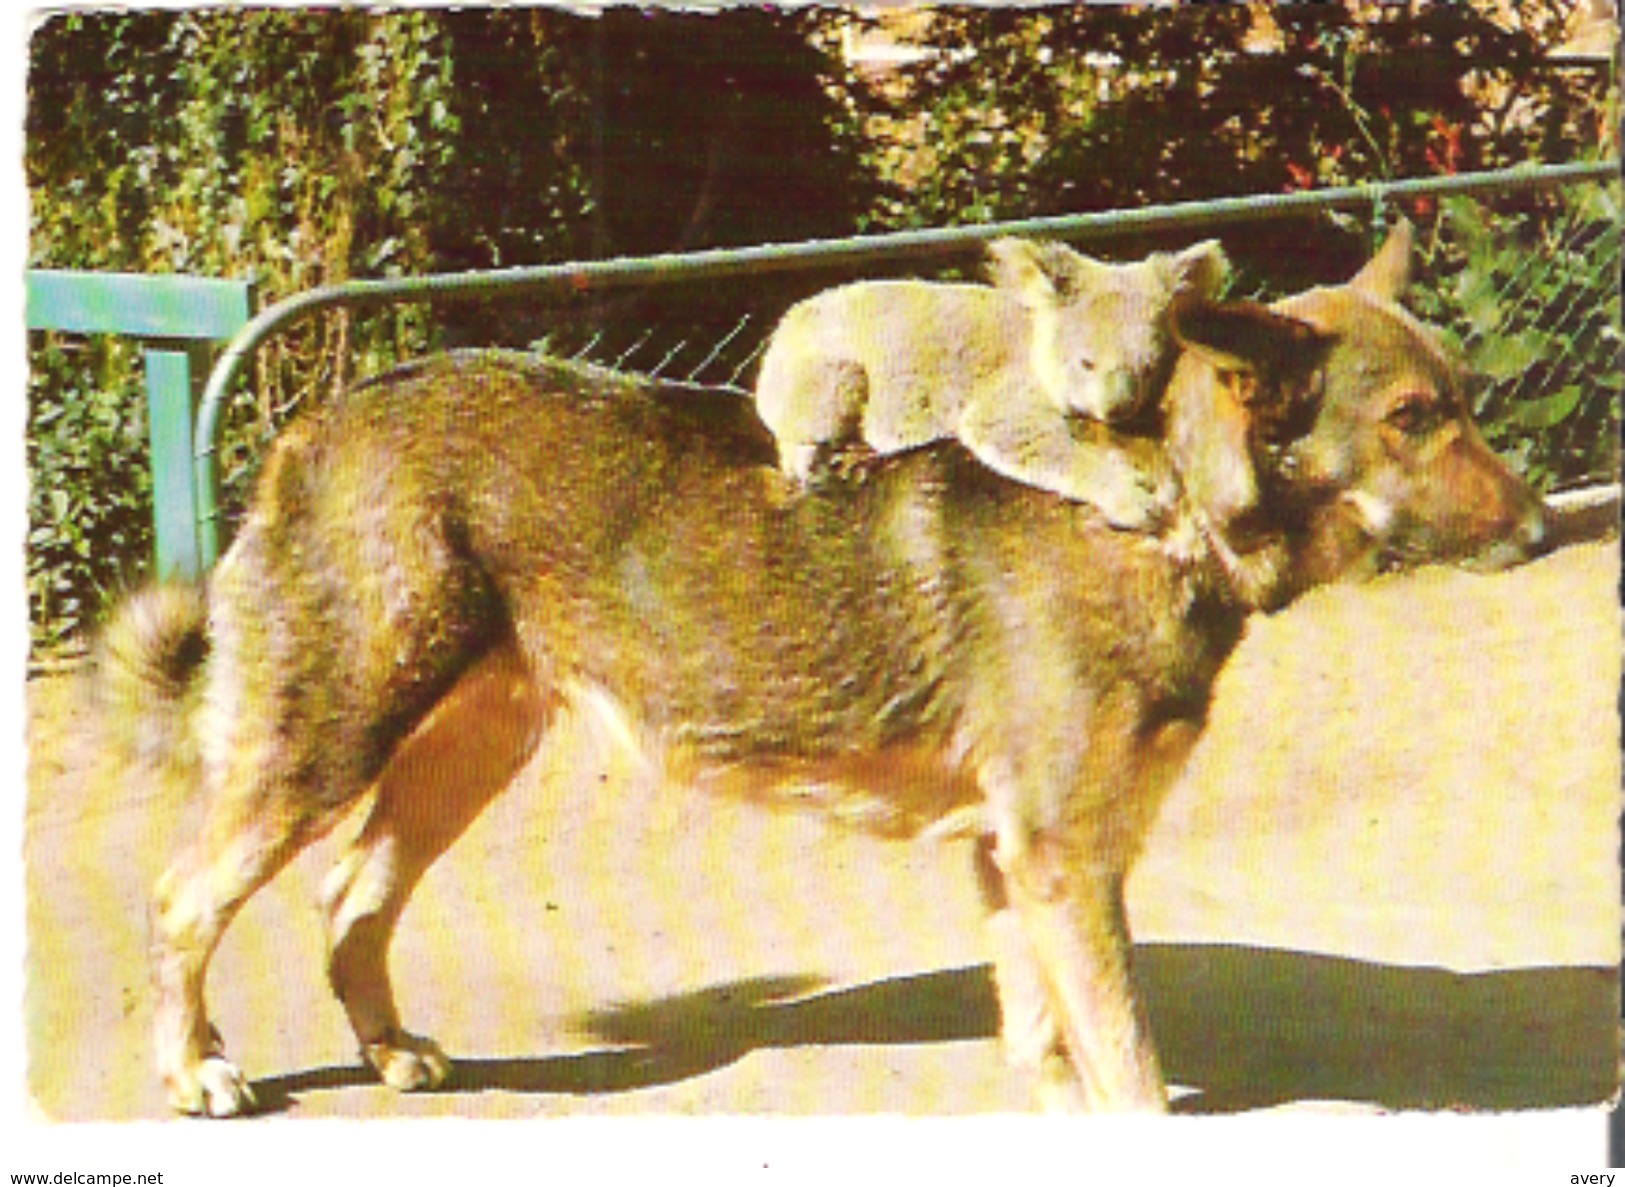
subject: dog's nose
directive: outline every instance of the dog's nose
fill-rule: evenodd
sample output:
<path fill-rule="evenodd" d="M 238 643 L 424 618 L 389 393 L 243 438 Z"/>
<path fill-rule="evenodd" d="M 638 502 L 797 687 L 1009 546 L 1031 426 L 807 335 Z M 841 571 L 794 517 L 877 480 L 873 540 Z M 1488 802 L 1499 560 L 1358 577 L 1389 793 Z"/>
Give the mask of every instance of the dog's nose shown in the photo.
<path fill-rule="evenodd" d="M 1539 556 L 1550 550 L 1552 535 L 1548 524 L 1546 511 L 1543 504 L 1538 501 L 1533 504 L 1516 529 L 1513 538 L 1529 557 Z"/>

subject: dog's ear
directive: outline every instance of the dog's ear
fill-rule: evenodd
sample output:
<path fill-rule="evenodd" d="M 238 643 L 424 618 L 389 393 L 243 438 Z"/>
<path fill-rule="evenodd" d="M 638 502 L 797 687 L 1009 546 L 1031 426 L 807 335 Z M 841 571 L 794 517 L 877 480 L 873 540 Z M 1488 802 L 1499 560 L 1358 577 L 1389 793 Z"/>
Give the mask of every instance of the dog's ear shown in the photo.
<path fill-rule="evenodd" d="M 1171 316 L 1172 333 L 1180 346 L 1211 366 L 1234 400 L 1258 415 L 1281 417 L 1312 395 L 1310 380 L 1322 363 L 1331 339 L 1310 323 L 1252 302 L 1217 303 L 1188 299 L 1176 303 Z"/>
<path fill-rule="evenodd" d="M 1172 319 L 1174 336 L 1180 345 L 1201 355 L 1216 365 L 1231 368 L 1262 365 L 1268 360 L 1304 350 L 1322 337 L 1317 329 L 1301 319 L 1277 312 L 1254 302 L 1216 302 L 1186 299 L 1175 304 Z"/>
<path fill-rule="evenodd" d="M 1383 301 L 1396 302 L 1402 297 L 1410 282 L 1414 234 L 1412 226 L 1408 220 L 1401 218 L 1395 224 L 1381 248 L 1351 281 L 1348 287 Z"/>
<path fill-rule="evenodd" d="M 1216 304 L 1196 299 L 1177 302 L 1171 317 L 1172 332 L 1185 353 L 1170 384 L 1167 401 L 1169 447 L 1187 490 L 1212 522 L 1221 529 L 1257 508 L 1262 484 L 1256 445 L 1289 441 L 1310 429 L 1319 403 L 1320 385 L 1315 381 L 1332 340 L 1309 323 L 1250 302 Z"/>

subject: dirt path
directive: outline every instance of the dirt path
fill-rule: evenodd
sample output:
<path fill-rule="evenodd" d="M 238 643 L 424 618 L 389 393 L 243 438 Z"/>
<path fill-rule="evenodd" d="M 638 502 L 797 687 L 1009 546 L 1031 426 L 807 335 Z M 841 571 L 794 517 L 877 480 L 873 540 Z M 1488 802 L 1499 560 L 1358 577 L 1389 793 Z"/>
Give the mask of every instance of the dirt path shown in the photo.
<path fill-rule="evenodd" d="M 1538 1108 L 1598 1101 L 1613 1089 L 1618 949 L 1618 546 L 1593 543 L 1493 579 L 1442 571 L 1318 594 L 1255 628 L 1222 679 L 1213 721 L 1188 777 L 1173 794 L 1130 889 L 1139 967 L 1166 1070 L 1185 1110 L 1222 1112 L 1269 1106 Z M 965 845 L 886 843 L 836 830 L 818 819 L 678 795 L 619 777 L 616 757 L 584 750 L 549 760 L 568 775 L 544 795 L 542 761 L 431 872 L 406 915 L 392 960 L 407 1022 L 434 1035 L 458 1061 L 453 1092 L 402 1099 L 372 1084 L 356 1065 L 342 1014 L 324 984 L 315 892 L 334 847 L 322 845 L 253 901 L 226 938 L 210 978 L 217 1021 L 264 1103 L 295 1116 L 519 1115 L 610 1112 L 961 1113 L 1028 1109 L 1029 1086 L 1004 1069 Z M 149 1052 L 145 906 L 150 886 L 189 828 L 196 806 L 89 795 L 63 778 L 53 744 L 63 699 L 59 681 L 32 686 L 33 757 L 27 827 L 29 1089 L 41 1111 L 59 1120 L 163 1117 Z"/>

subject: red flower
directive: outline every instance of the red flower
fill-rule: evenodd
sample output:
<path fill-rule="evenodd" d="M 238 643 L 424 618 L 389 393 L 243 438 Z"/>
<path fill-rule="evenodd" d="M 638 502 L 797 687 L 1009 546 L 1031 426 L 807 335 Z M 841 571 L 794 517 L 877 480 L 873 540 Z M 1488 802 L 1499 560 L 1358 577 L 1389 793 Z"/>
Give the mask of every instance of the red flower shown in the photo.
<path fill-rule="evenodd" d="M 1429 145 L 1425 153 L 1427 161 L 1435 172 L 1448 175 L 1458 173 L 1465 155 L 1462 146 L 1462 127 L 1458 124 L 1450 124 L 1439 115 L 1433 118 L 1433 130 L 1441 143 Z"/>

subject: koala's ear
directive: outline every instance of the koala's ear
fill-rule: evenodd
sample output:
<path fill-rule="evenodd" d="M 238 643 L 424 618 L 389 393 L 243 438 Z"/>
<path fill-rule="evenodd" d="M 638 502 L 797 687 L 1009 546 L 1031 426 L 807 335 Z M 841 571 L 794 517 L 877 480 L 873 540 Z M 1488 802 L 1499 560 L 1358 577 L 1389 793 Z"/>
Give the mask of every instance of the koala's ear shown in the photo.
<path fill-rule="evenodd" d="M 1037 293 L 1053 295 L 1053 287 L 1044 269 L 1040 266 L 1038 245 L 1032 241 L 1011 237 L 1004 237 L 990 241 L 987 245 L 987 270 L 989 279 L 994 286 L 1023 297 Z"/>
<path fill-rule="evenodd" d="M 1230 274 L 1230 264 L 1219 240 L 1209 239 L 1166 258 L 1165 270 L 1171 292 L 1177 297 L 1188 296 L 1212 299 L 1218 296 Z"/>
<path fill-rule="evenodd" d="M 1096 262 L 1058 243 L 1036 241 L 1013 237 L 1002 237 L 987 244 L 989 278 L 995 286 L 1016 295 L 1029 306 L 1052 306 L 1085 283 L 1090 269 L 1101 267 Z"/>
<path fill-rule="evenodd" d="M 1414 234 L 1412 226 L 1408 220 L 1401 218 L 1395 224 L 1381 248 L 1351 281 L 1348 287 L 1384 301 L 1397 302 L 1407 289 L 1410 279 Z"/>

